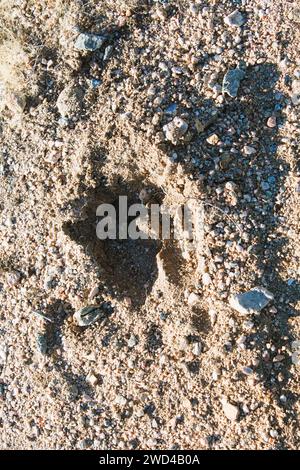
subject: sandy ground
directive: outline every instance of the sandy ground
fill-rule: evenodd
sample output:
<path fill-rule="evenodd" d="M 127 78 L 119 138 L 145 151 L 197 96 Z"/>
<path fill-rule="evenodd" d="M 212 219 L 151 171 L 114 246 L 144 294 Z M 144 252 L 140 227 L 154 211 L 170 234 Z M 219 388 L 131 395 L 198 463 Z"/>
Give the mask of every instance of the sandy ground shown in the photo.
<path fill-rule="evenodd" d="M 300 70 L 300 1 L 251 0 L 231 1 L 127 1 L 1 0 L 0 5 L 0 365 L 0 448 L 10 449 L 299 449 L 299 370 L 296 341 L 300 339 L 299 203 L 300 185 L 299 150 Z M 204 242 L 188 253 L 182 245 L 155 240 L 144 242 L 100 242 L 96 237 L 96 207 L 102 200 L 114 204 L 120 194 L 135 202 L 143 190 L 171 208 L 194 197 L 205 209 Z M 258 286 L 266 287 L 275 297 L 259 314 L 243 315 L 228 305 L 231 296 Z M 88 327 L 79 327 L 73 316 L 78 309 L 94 304 L 102 312 L 98 321 Z M 238 67 L 243 76 L 233 97 L 222 86 L 225 73 Z M 103 38 L 94 51 L 75 49 L 80 33 L 93 33 Z M 177 115 L 188 128 L 176 139 L 169 138 L 166 127 Z"/>

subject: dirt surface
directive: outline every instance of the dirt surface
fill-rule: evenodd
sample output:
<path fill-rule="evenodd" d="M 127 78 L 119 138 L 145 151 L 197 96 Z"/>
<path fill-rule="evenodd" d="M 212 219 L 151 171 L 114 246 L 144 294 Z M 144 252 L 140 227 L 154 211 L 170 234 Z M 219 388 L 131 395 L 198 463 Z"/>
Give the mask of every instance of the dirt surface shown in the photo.
<path fill-rule="evenodd" d="M 299 363 L 295 342 L 300 339 L 299 201 L 300 187 L 299 146 L 300 74 L 300 1 L 251 0 L 229 1 L 127 1 L 1 0 L 0 5 L 0 371 L 0 448 L 10 449 L 299 449 Z M 172 210 L 193 198 L 205 208 L 204 242 L 190 249 L 181 242 L 157 240 L 99 241 L 96 236 L 96 206 L 105 201 L 115 205 L 121 194 L 136 202 L 143 191 Z M 275 297 L 259 314 L 241 315 L 228 304 L 231 295 L 248 291 L 255 286 L 266 287 Z M 73 316 L 78 309 L 95 304 L 102 312 L 98 321 L 87 327 L 79 327 Z M 99 47 L 93 51 L 77 47 L 80 33 L 96 33 Z M 241 72 L 235 91 L 226 90 L 225 73 L 238 68 Z M 170 137 L 168 124 L 177 116 L 187 129 Z"/>

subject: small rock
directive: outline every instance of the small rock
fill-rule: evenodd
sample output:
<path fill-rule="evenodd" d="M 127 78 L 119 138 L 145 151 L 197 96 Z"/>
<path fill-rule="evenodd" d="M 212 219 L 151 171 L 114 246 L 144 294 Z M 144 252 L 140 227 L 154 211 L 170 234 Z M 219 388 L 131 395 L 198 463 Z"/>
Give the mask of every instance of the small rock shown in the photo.
<path fill-rule="evenodd" d="M 206 140 L 210 145 L 217 145 L 219 141 L 219 138 L 217 134 L 213 134 L 209 136 Z"/>
<path fill-rule="evenodd" d="M 287 402 L 287 398 L 283 393 L 279 398 L 282 403 L 286 403 Z"/>
<path fill-rule="evenodd" d="M 192 292 L 192 294 L 191 292 L 188 298 L 188 303 L 190 306 L 194 306 L 200 302 L 200 296 L 197 294 Z"/>
<path fill-rule="evenodd" d="M 226 170 L 230 167 L 230 163 L 232 162 L 234 158 L 233 155 L 228 152 L 223 152 L 225 153 L 221 155 L 220 160 L 220 165 L 221 169 Z"/>
<path fill-rule="evenodd" d="M 280 362 L 284 360 L 285 358 L 285 356 L 281 354 L 276 355 L 273 359 L 273 362 Z"/>
<path fill-rule="evenodd" d="M 13 272 L 9 272 L 6 277 L 6 281 L 8 285 L 8 286 L 12 287 L 19 283 L 19 282 L 21 279 L 21 273 L 18 271 L 11 271 Z"/>
<path fill-rule="evenodd" d="M 131 334 L 131 335 L 127 343 L 128 347 L 131 348 L 135 347 L 138 343 L 138 341 L 135 335 Z"/>
<path fill-rule="evenodd" d="M 66 118 L 67 117 L 74 117 L 81 111 L 83 98 L 85 93 L 81 87 L 77 86 L 73 83 L 70 83 L 63 89 L 59 95 L 56 103 L 58 110 L 62 117 Z"/>
<path fill-rule="evenodd" d="M 38 350 L 42 355 L 46 355 L 48 350 L 47 337 L 45 333 L 38 333 L 36 337 L 36 342 Z"/>
<path fill-rule="evenodd" d="M 117 395 L 115 399 L 115 404 L 116 404 L 120 406 L 125 406 L 127 402 L 127 400 L 124 396 L 120 395 Z"/>
<path fill-rule="evenodd" d="M 98 383 L 98 379 L 96 375 L 92 372 L 91 372 L 86 376 L 86 380 L 90 385 L 94 386 Z"/>
<path fill-rule="evenodd" d="M 246 20 L 243 16 L 239 10 L 235 10 L 230 14 L 228 16 L 224 17 L 224 21 L 228 26 L 237 27 L 241 27 L 246 21 Z"/>
<path fill-rule="evenodd" d="M 69 125 L 69 121 L 66 117 L 62 117 L 62 116 L 58 119 L 58 123 L 60 127 L 64 128 L 68 126 Z"/>
<path fill-rule="evenodd" d="M 247 315 L 253 313 L 258 313 L 269 304 L 270 301 L 274 300 L 274 295 L 266 289 L 262 287 L 257 287 L 247 292 L 234 295 L 229 299 L 229 304 L 233 309 L 237 311 L 243 315 Z"/>
<path fill-rule="evenodd" d="M 103 61 L 104 61 L 108 60 L 111 56 L 113 51 L 113 47 L 112 45 L 108 45 L 105 49 L 103 57 Z"/>
<path fill-rule="evenodd" d="M 88 448 L 91 444 L 91 443 L 89 439 L 83 439 L 79 442 L 78 447 L 79 449 L 84 450 Z"/>
<path fill-rule="evenodd" d="M 178 117 L 175 117 L 172 121 L 164 126 L 163 127 L 163 131 L 167 140 L 171 141 L 174 145 L 177 145 L 179 141 L 186 133 L 188 129 L 188 125 L 187 122 L 182 119 Z"/>
<path fill-rule="evenodd" d="M 237 95 L 241 80 L 245 77 L 245 72 L 239 68 L 235 68 L 227 71 L 223 79 L 222 92 L 223 94 L 227 93 L 230 97 L 235 98 Z"/>
<path fill-rule="evenodd" d="M 221 401 L 223 409 L 223 411 L 226 417 L 231 421 L 237 421 L 239 414 L 239 409 L 237 406 L 233 405 L 226 400 L 228 399 L 222 399 Z"/>
<path fill-rule="evenodd" d="M 202 276 L 202 282 L 204 286 L 207 286 L 211 284 L 212 282 L 211 275 L 210 277 L 209 273 L 204 273 Z"/>
<path fill-rule="evenodd" d="M 249 156 L 254 154 L 256 153 L 256 149 L 254 147 L 248 146 L 246 145 L 243 150 L 245 155 Z"/>
<path fill-rule="evenodd" d="M 200 342 L 196 342 L 195 344 L 194 342 L 193 349 L 193 354 L 197 356 L 199 356 L 200 355 L 202 350 L 202 346 Z"/>
<path fill-rule="evenodd" d="M 225 185 L 225 189 L 230 192 L 235 192 L 239 189 L 238 188 L 237 184 L 231 181 L 227 181 Z"/>
<path fill-rule="evenodd" d="M 272 438 L 276 438 L 278 437 L 278 433 L 277 430 L 271 429 L 269 433 Z"/>
<path fill-rule="evenodd" d="M 267 121 L 267 125 L 269 128 L 273 128 L 276 127 L 277 123 L 277 120 L 275 116 L 270 116 L 272 117 L 269 117 Z"/>
<path fill-rule="evenodd" d="M 94 286 L 90 291 L 88 297 L 91 300 L 99 294 L 99 288 L 98 286 Z"/>
<path fill-rule="evenodd" d="M 81 33 L 77 38 L 74 45 L 75 49 L 85 51 L 94 51 L 102 47 L 102 46 L 106 40 L 107 39 L 103 36 L 97 35 L 98 34 L 86 33 Z"/>
<path fill-rule="evenodd" d="M 75 319 L 79 326 L 89 326 L 96 322 L 98 320 L 104 318 L 105 314 L 101 306 L 86 306 L 76 311 L 73 317 Z"/>
<path fill-rule="evenodd" d="M 243 367 L 242 369 L 242 373 L 245 375 L 252 375 L 253 373 L 253 369 L 249 367 L 245 366 L 247 367 Z"/>

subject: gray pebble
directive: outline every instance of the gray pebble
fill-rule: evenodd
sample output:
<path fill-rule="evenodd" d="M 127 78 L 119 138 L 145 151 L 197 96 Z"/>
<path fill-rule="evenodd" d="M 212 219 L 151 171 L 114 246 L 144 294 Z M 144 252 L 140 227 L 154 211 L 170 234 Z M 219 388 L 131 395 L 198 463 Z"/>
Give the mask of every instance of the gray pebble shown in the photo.
<path fill-rule="evenodd" d="M 106 40 L 106 38 L 102 36 L 96 34 L 88 33 L 81 33 L 77 38 L 74 45 L 75 49 L 85 51 L 94 51 L 102 47 L 102 46 Z"/>
<path fill-rule="evenodd" d="M 258 313 L 270 303 L 274 298 L 273 294 L 266 289 L 262 287 L 257 287 L 244 293 L 234 295 L 229 299 L 229 303 L 232 308 L 237 311 L 243 315 L 247 315 L 253 313 Z"/>
<path fill-rule="evenodd" d="M 99 306 L 86 306 L 76 311 L 73 317 L 75 319 L 79 326 L 89 326 L 96 322 L 97 320 L 102 318 L 104 317 L 104 313 L 101 307 Z"/>
<path fill-rule="evenodd" d="M 38 333 L 36 338 L 36 342 L 37 346 L 39 352 L 43 355 L 47 354 L 48 347 L 46 335 L 45 333 Z"/>
<path fill-rule="evenodd" d="M 235 68 L 237 69 L 232 69 L 227 71 L 223 79 L 222 92 L 227 94 L 233 98 L 237 96 L 238 90 L 240 85 L 240 81 L 245 77 L 245 72 L 239 68 Z"/>

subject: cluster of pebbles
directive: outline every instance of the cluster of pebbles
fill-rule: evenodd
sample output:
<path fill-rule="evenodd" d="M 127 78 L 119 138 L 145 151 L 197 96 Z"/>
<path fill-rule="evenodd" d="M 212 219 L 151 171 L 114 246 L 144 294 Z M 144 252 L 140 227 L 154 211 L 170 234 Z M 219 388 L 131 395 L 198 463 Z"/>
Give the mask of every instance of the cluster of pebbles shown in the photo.
<path fill-rule="evenodd" d="M 1 275 L 0 282 L 0 407 L 1 448 L 100 449 L 298 449 L 300 334 L 299 311 L 299 227 L 300 169 L 299 165 L 300 57 L 299 14 L 298 2 L 258 0 L 226 1 L 136 1 L 74 2 L 67 8 L 63 2 L 40 1 L 37 6 L 20 1 L 9 12 L 0 10 L 9 28 L 22 39 L 30 60 L 19 78 L 25 82 L 26 99 L 0 85 L 0 216 Z M 96 215 L 93 206 L 106 198 L 112 203 L 125 191 L 130 200 L 162 201 L 170 210 L 194 200 L 204 209 L 203 239 L 191 247 L 181 240 L 177 244 L 157 241 L 147 245 L 117 244 L 95 244 Z"/>

